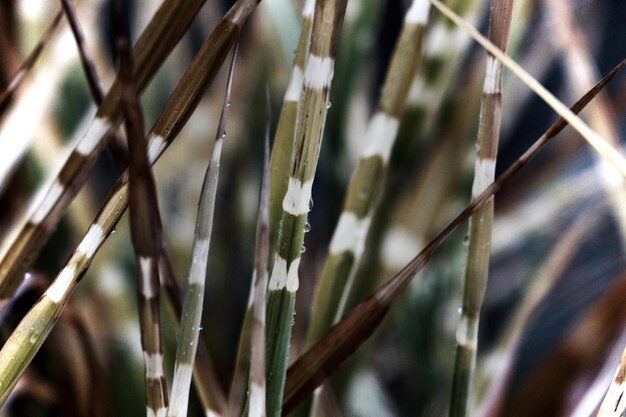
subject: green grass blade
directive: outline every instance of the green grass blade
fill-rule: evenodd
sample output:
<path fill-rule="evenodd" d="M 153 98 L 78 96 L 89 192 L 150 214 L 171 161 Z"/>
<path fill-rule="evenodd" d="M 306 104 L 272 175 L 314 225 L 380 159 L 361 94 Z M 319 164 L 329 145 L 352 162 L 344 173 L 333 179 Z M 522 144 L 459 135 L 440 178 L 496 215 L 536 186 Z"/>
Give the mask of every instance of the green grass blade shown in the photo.
<path fill-rule="evenodd" d="M 255 256 L 254 270 L 249 292 L 248 304 L 245 311 L 240 333 L 235 364 L 228 401 L 228 410 L 225 417 L 238 416 L 246 413 L 246 408 L 249 413 L 256 413 L 261 408 L 265 414 L 265 348 L 259 350 L 259 346 L 265 346 L 265 298 L 267 282 L 263 284 L 261 295 L 260 290 L 261 280 L 267 281 L 267 265 L 269 253 L 268 228 L 268 215 L 269 211 L 266 207 L 269 203 L 269 158 L 270 126 L 271 122 L 269 88 L 266 88 L 266 103 L 267 109 L 265 138 L 267 149 L 267 162 L 264 158 L 264 165 L 257 222 Z M 258 362 L 256 366 L 254 410 L 246 406 L 246 397 L 251 395 L 251 366 L 254 361 Z M 263 334 L 259 336 L 258 331 L 259 324 L 263 326 Z M 263 367 L 262 378 L 258 379 L 258 372 Z M 262 264 L 259 258 L 262 254 L 265 258 Z M 262 388 L 263 395 L 259 396 Z"/>
<path fill-rule="evenodd" d="M 489 198 L 469 219 L 468 250 L 464 278 L 464 291 L 461 318 L 457 331 L 457 341 L 450 408 L 449 413 L 450 417 L 466 417 L 470 412 L 478 342 L 479 317 L 482 306 L 488 278 L 491 249 L 491 238 L 494 214 L 494 200 Z M 472 198 L 477 197 L 489 183 L 494 182 L 496 159 L 500 134 L 502 75 L 502 64 L 489 54 L 487 60 L 480 114 Z M 506 51 L 509 38 L 513 4 L 512 0 L 492 1 L 489 20 L 489 38 L 501 50 Z"/>
<path fill-rule="evenodd" d="M 405 16 L 403 28 L 396 45 L 384 84 L 377 112 L 370 120 L 361 157 L 349 183 L 342 214 L 335 229 L 316 290 L 307 341 L 310 345 L 340 319 L 347 299 L 360 257 L 362 256 L 371 220 L 381 194 L 390 153 L 394 143 L 399 124 L 399 119 L 405 107 L 409 89 L 420 60 L 422 39 L 427 21 L 430 7 L 428 0 L 415 0 Z"/>
<path fill-rule="evenodd" d="M 270 238 L 270 254 L 274 253 L 279 232 L 282 213 L 282 200 L 287 190 L 292 159 L 296 121 L 300 97 L 302 92 L 303 74 L 309 50 L 312 22 L 315 5 L 314 0 L 307 0 L 302 11 L 302 26 L 299 38 L 289 83 L 285 94 L 273 143 L 270 164 L 270 207 L 269 216 Z"/>
<path fill-rule="evenodd" d="M 193 372 L 194 384 L 206 415 L 221 415 L 222 411 L 226 409 L 226 398 L 217 376 L 214 364 L 207 346 L 203 339 L 199 337 Z M 170 308 L 172 317 L 179 327 L 182 314 L 183 294 L 174 273 L 173 267 L 171 263 L 171 259 L 165 248 L 163 248 L 159 264 L 159 272 L 166 291 L 168 304 Z"/>
<path fill-rule="evenodd" d="M 335 49 L 345 13 L 346 0 L 317 1 L 313 20 L 310 50 L 303 78 L 303 87 L 298 112 L 292 158 L 287 188 L 282 199 L 281 227 L 275 248 L 272 270 L 270 275 L 267 312 L 267 334 L 272 336 L 267 338 L 267 408 L 269 416 L 276 417 L 280 414 L 285 376 L 288 358 L 295 301 L 295 294 L 298 288 L 298 268 L 300 263 L 304 237 L 304 230 L 310 203 L 313 180 L 317 165 L 329 99 L 329 92 L 333 74 Z"/>
<path fill-rule="evenodd" d="M 225 128 L 230 102 L 232 79 L 237 51 L 235 47 L 229 70 L 223 106 L 211 159 L 206 171 L 199 201 L 192 251 L 192 261 L 188 276 L 188 286 L 184 301 L 177 343 L 176 359 L 172 390 L 171 404 L 167 414 L 168 417 L 182 417 L 187 415 L 189 392 L 201 324 L 207 265 L 213 222 L 220 163 L 221 152 L 225 134 Z"/>

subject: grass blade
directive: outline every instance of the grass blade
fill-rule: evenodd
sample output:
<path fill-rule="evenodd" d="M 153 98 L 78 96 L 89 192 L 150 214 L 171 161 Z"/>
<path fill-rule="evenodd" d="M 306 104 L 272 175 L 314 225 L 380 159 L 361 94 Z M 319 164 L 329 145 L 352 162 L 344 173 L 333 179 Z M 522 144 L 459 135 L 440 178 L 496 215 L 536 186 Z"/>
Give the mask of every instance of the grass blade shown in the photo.
<path fill-rule="evenodd" d="M 6 88 L 0 95 L 0 119 L 7 107 L 6 105 L 9 98 L 12 96 L 22 83 L 28 73 L 36 63 L 46 45 L 47 45 L 58 27 L 63 15 L 62 11 L 59 11 L 55 16 L 36 45 L 28 56 L 24 61 L 8 84 Z"/>
<path fill-rule="evenodd" d="M 268 107 L 268 119 L 265 143 L 264 170 L 259 207 L 259 216 L 257 226 L 257 246 L 255 256 L 255 270 L 252 290 L 253 306 L 253 319 L 250 340 L 250 361 L 249 408 L 248 417 L 263 417 L 267 416 L 266 405 L 266 387 L 265 376 L 266 372 L 265 359 L 265 324 L 266 306 L 265 302 L 268 277 L 267 266 L 269 247 L 268 222 L 269 182 L 269 104 Z"/>
<path fill-rule="evenodd" d="M 307 0 L 302 11 L 302 26 L 295 55 L 291 77 L 284 98 L 274 138 L 270 162 L 270 207 L 269 216 L 270 238 L 270 253 L 274 253 L 278 238 L 280 221 L 282 213 L 282 200 L 287 190 L 293 150 L 298 108 L 303 85 L 303 79 L 304 69 L 309 51 L 312 22 L 315 6 L 315 0 Z"/>
<path fill-rule="evenodd" d="M 304 231 L 310 204 L 313 180 L 316 170 L 329 101 L 329 96 L 334 67 L 334 59 L 337 40 L 344 18 L 347 1 L 343 0 L 316 1 L 312 30 L 310 50 L 303 79 L 303 86 L 298 113 L 292 159 L 287 188 L 282 200 L 281 226 L 273 256 L 273 264 L 270 276 L 267 312 L 267 334 L 273 336 L 267 338 L 267 408 L 269 417 L 276 417 L 280 414 L 291 333 L 295 302 L 295 294 L 299 286 L 298 273 L 304 239 Z"/>
<path fill-rule="evenodd" d="M 267 282 L 263 283 L 262 294 L 258 293 L 262 284 L 259 280 L 267 280 L 267 266 L 269 251 L 269 241 L 265 241 L 268 234 L 268 212 L 265 212 L 269 199 L 265 193 L 269 193 L 269 159 L 264 167 L 262 180 L 259 213 L 257 220 L 255 257 L 254 270 L 250 287 L 248 302 L 241 327 L 234 370 L 229 395 L 226 417 L 235 417 L 246 413 L 245 407 L 247 399 L 254 402 L 247 408 L 248 413 L 258 413 L 257 409 L 262 409 L 265 414 L 265 348 L 259 350 L 259 346 L 265 346 L 265 298 Z M 265 138 L 266 144 L 269 148 L 271 122 L 269 89 L 266 85 L 266 123 Z M 251 397 L 252 391 L 250 384 L 252 380 L 251 367 L 252 361 L 256 361 L 255 392 L 255 399 L 246 398 L 246 394 Z M 263 329 L 263 334 L 259 336 L 258 331 L 259 324 Z M 263 368 L 262 377 L 258 379 L 258 371 Z M 262 264 L 259 258 L 262 254 L 265 258 Z M 266 169 L 268 177 L 265 179 Z M 262 397 L 260 393 L 261 388 L 263 392 Z M 262 303 L 262 308 L 257 304 Z"/>
<path fill-rule="evenodd" d="M 408 264 L 376 292 L 356 307 L 341 321 L 333 327 L 290 367 L 285 390 L 283 413 L 286 414 L 305 398 L 331 374 L 364 342 L 370 337 L 385 316 L 393 303 L 406 287 L 418 271 L 423 267 L 443 241 L 479 207 L 496 193 L 552 139 L 568 124 L 564 118 L 559 118 L 529 149 L 480 194 L 476 197 Z M 608 74 L 589 92 L 570 109 L 577 114 L 624 66 L 624 61 Z"/>
<path fill-rule="evenodd" d="M 624 395 L 625 391 L 624 381 L 626 374 L 626 348 L 623 353 L 616 371 L 615 375 L 607 393 L 602 403 L 598 412 L 597 417 L 617 417 L 622 416 L 626 407 L 626 399 Z"/>
<path fill-rule="evenodd" d="M 340 319 L 353 281 L 357 266 L 362 255 L 371 220 L 381 194 L 389 158 L 399 126 L 399 118 L 404 110 L 410 86 L 420 61 L 422 40 L 430 9 L 428 0 L 414 0 L 405 17 L 403 28 L 395 48 L 382 91 L 377 111 L 370 120 L 361 157 L 349 183 L 342 213 L 334 232 L 317 287 L 313 304 L 312 318 L 307 337 L 309 345 L 315 341 Z"/>
<path fill-rule="evenodd" d="M 123 35 L 117 39 L 120 64 L 119 76 L 122 86 L 122 97 L 130 155 L 129 174 L 129 184 L 131 236 L 134 248 L 138 275 L 137 291 L 141 334 L 141 344 L 143 349 L 146 402 L 149 416 L 153 415 L 158 416 L 164 414 L 168 407 L 167 390 L 164 371 L 161 322 L 160 289 L 158 270 L 162 230 L 155 183 L 148 158 L 144 130 L 143 114 L 132 78 L 132 65 L 127 37 Z M 121 12 L 115 16 L 121 21 Z"/>
<path fill-rule="evenodd" d="M 77 46 L 82 67 L 86 77 L 88 86 L 92 96 L 97 106 L 101 105 L 105 96 L 105 92 L 102 86 L 102 83 L 93 60 L 88 51 L 81 26 L 77 15 L 71 0 L 61 0 L 63 10 L 69 22 Z M 128 153 L 125 140 L 117 131 L 113 131 L 112 136 L 108 144 L 109 148 L 118 167 L 122 171 L 127 165 Z"/>
<path fill-rule="evenodd" d="M 457 341 L 449 417 L 465 417 L 470 412 L 478 342 L 478 333 L 479 319 L 488 279 L 491 250 L 491 238 L 494 214 L 494 201 L 492 197 L 478 208 L 469 219 L 468 244 L 467 258 L 464 276 L 464 289 L 461 318 L 457 330 Z M 488 54 L 480 113 L 472 197 L 477 197 L 489 183 L 493 182 L 495 175 L 496 159 L 500 133 L 501 112 L 502 64 L 491 55 Z M 501 50 L 506 51 L 509 39 L 513 5 L 513 0 L 499 1 L 492 1 L 489 22 L 489 39 Z"/>
<path fill-rule="evenodd" d="M 235 47 L 229 70 L 225 95 L 212 156 L 206 171 L 200 196 L 192 252 L 192 261 L 188 276 L 188 287 L 183 306 L 178 338 L 174 376 L 172 386 L 172 394 L 171 405 L 167 413 L 167 417 L 182 417 L 187 415 L 189 391 L 201 324 L 207 264 L 213 221 L 222 145 L 225 137 L 225 128 L 230 102 L 232 79 L 237 51 Z"/>
<path fill-rule="evenodd" d="M 226 408 L 226 400 L 224 392 L 218 380 L 214 364 L 207 346 L 203 339 L 199 337 L 193 372 L 194 384 L 202 405 L 207 416 L 220 415 Z M 170 256 L 164 247 L 162 251 L 159 264 L 159 272 L 165 288 L 169 307 L 171 311 L 171 316 L 179 327 L 182 314 L 182 310 L 183 298 L 182 291 L 175 276 Z"/>

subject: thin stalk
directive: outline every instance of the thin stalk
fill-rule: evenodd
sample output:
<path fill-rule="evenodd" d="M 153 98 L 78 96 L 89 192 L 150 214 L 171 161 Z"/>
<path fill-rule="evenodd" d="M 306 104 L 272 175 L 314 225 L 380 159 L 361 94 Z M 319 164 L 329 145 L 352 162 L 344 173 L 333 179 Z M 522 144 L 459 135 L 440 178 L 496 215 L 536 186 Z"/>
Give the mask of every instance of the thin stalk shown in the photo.
<path fill-rule="evenodd" d="M 291 365 L 288 374 L 283 406 L 283 414 L 287 414 L 325 380 L 357 349 L 373 334 L 391 307 L 411 281 L 429 260 L 437 249 L 457 227 L 466 221 L 477 209 L 497 192 L 553 138 L 568 124 L 565 118 L 559 118 L 533 145 L 492 183 L 477 196 L 402 269 L 366 300 L 359 304 Z M 589 92 L 570 109 L 577 114 L 623 67 L 626 62 L 622 62 L 608 74 Z"/>
<path fill-rule="evenodd" d="M 287 191 L 292 160 L 297 115 L 300 97 L 302 92 L 304 71 L 309 51 L 312 22 L 315 6 L 315 0 L 306 0 L 302 13 L 302 24 L 290 79 L 284 98 L 274 138 L 270 160 L 270 203 L 269 212 L 270 254 L 274 253 L 279 232 L 282 212 L 282 199 Z"/>
<path fill-rule="evenodd" d="M 268 208 L 269 172 L 269 119 L 268 121 L 265 145 L 264 169 L 259 208 L 259 216 L 257 226 L 257 246 L 255 256 L 255 271 L 251 291 L 253 318 L 250 340 L 249 406 L 248 417 L 263 417 L 267 416 L 266 403 L 266 382 L 265 377 L 266 373 L 265 358 L 265 324 L 266 306 L 265 302 L 268 279 L 267 267 L 269 247 L 268 222 L 269 212 Z"/>
<path fill-rule="evenodd" d="M 287 188 L 282 199 L 282 211 L 280 223 L 280 230 L 274 250 L 272 271 L 270 276 L 267 312 L 267 403 L 268 416 L 277 417 L 280 413 L 288 359 L 296 292 L 299 285 L 298 271 L 304 240 L 304 232 L 311 199 L 311 194 L 329 102 L 330 87 L 333 75 L 335 51 L 348 0 L 321 0 L 316 2 L 312 28 L 310 50 L 303 78 L 303 85 L 298 112 L 292 158 Z"/>
<path fill-rule="evenodd" d="M 464 276 L 464 289 L 461 318 L 457 329 L 455 362 L 452 386 L 452 394 L 449 412 L 449 417 L 465 417 L 470 413 L 478 342 L 479 317 L 482 306 L 488 278 L 492 228 L 494 215 L 494 199 L 489 199 L 471 215 L 469 222 L 467 259 Z M 500 131 L 501 114 L 502 64 L 492 56 L 488 54 L 480 113 L 480 121 L 478 134 L 472 197 L 478 196 L 495 177 L 495 170 Z M 513 4 L 513 0 L 498 1 L 492 0 L 489 21 L 489 39 L 501 50 L 506 51 L 510 32 Z"/>
<path fill-rule="evenodd" d="M 71 153 L 55 179 L 46 191 L 42 200 L 32 207 L 25 221 L 4 245 L 0 254 L 0 308 L 11 296 L 23 279 L 23 275 L 41 249 L 60 220 L 67 207 L 84 183 L 107 139 L 117 126 L 121 114 L 120 91 L 119 79 L 113 85 L 104 99 L 87 131 Z M 142 91 L 182 36 L 205 0 L 170 0 L 163 3 L 140 37 L 133 51 L 133 60 L 136 64 L 134 76 L 137 90 Z"/>
<path fill-rule="evenodd" d="M 65 266 L 57 276 L 44 295 L 26 315 L 11 339 L 7 341 L 0 352 L 0 407 L 17 381 L 53 327 L 76 286 L 88 268 L 95 255 L 124 213 L 128 202 L 128 172 L 125 172 L 117 181 L 91 226 Z M 201 96 L 215 76 L 235 41 L 243 24 L 256 5 L 258 0 L 239 0 L 231 9 L 205 42 L 173 92 L 148 136 L 148 157 L 151 164 L 155 162 L 176 137 L 192 113 Z"/>
<path fill-rule="evenodd" d="M 597 153 L 619 171 L 622 176 L 626 178 L 626 160 L 623 155 L 608 143 L 606 139 L 589 127 L 582 119 L 578 117 L 540 83 L 500 49 L 483 36 L 473 27 L 457 15 L 444 4 L 437 0 L 430 0 L 433 5 L 442 13 L 460 27 L 464 29 L 472 38 L 487 50 L 491 54 L 500 61 L 519 78 L 558 114 L 566 120 L 594 149 Z"/>
<path fill-rule="evenodd" d="M 203 407 L 205 416 L 219 416 L 226 408 L 226 398 L 222 387 L 219 382 L 211 355 L 205 342 L 202 338 L 199 337 L 193 371 L 194 384 Z M 180 326 L 180 321 L 182 314 L 182 310 L 183 298 L 182 291 L 175 276 L 170 256 L 163 246 L 159 264 L 159 273 L 166 292 L 168 304 L 172 318 L 175 322 L 176 326 Z"/>
<path fill-rule="evenodd" d="M 187 415 L 189 392 L 192 376 L 194 363 L 201 325 L 207 265 L 212 231 L 222 146 L 225 136 L 225 129 L 230 101 L 233 74 L 237 51 L 237 46 L 235 46 L 228 74 L 225 96 L 211 159 L 206 171 L 199 200 L 192 251 L 192 261 L 188 275 L 188 287 L 184 301 L 177 343 L 176 359 L 172 390 L 171 405 L 167 413 L 167 417 L 182 417 Z"/>
<path fill-rule="evenodd" d="M 254 409 L 248 408 L 248 413 L 259 413 L 261 408 L 265 414 L 265 398 L 266 394 L 265 383 L 265 349 L 259 346 L 265 346 L 265 305 L 267 281 L 263 285 L 262 294 L 259 293 L 260 280 L 267 280 L 267 265 L 269 253 L 268 221 L 269 215 L 269 210 L 266 206 L 269 202 L 269 152 L 271 117 L 269 88 L 266 88 L 266 104 L 267 108 L 265 138 L 267 149 L 267 163 L 264 167 L 259 210 L 259 216 L 257 220 L 255 259 L 255 265 L 250 288 L 248 301 L 240 333 L 235 366 L 228 401 L 228 409 L 225 417 L 236 417 L 246 413 L 246 392 L 249 398 L 252 394 L 251 383 L 252 379 L 251 370 L 253 359 L 259 362 L 256 366 L 257 372 L 263 368 L 261 381 L 255 376 L 255 395 L 254 404 L 250 404 L 249 407 L 254 405 Z M 253 333 L 258 330 L 259 325 L 262 325 L 263 331 L 262 339 Z M 263 253 L 266 260 L 261 265 L 258 258 Z M 262 359 L 258 358 L 261 352 Z M 263 396 L 259 395 L 262 389 Z M 258 307 L 260 302 L 263 307 Z"/>
<path fill-rule="evenodd" d="M 387 73 L 377 111 L 370 120 L 365 136 L 365 141 L 359 162 L 351 177 L 347 191 L 342 214 L 335 229 L 316 290 L 313 304 L 312 317 L 307 336 L 307 344 L 311 344 L 341 318 L 357 267 L 363 252 L 372 216 L 380 198 L 390 154 L 396 138 L 400 117 L 404 110 L 410 86 L 420 61 L 422 39 L 428 18 L 430 7 L 428 0 L 414 0 L 404 19 L 404 24 L 393 54 Z"/>
<path fill-rule="evenodd" d="M 309 50 L 313 13 L 315 8 L 315 0 L 306 0 L 302 12 L 302 24 L 289 83 L 284 98 L 275 134 L 270 159 L 269 178 L 269 254 L 273 254 L 279 234 L 282 211 L 282 199 L 287 190 L 293 151 L 297 115 L 300 97 L 303 85 L 303 73 Z M 245 377 L 247 373 L 247 360 L 245 356 L 249 353 L 250 333 L 252 314 L 249 305 L 242 326 L 236 360 L 233 380 L 231 386 L 229 402 L 231 406 L 238 406 L 241 401 L 242 391 L 245 387 Z"/>
<path fill-rule="evenodd" d="M 5 90 L 0 93 L 0 118 L 6 109 L 6 102 L 20 86 L 37 61 L 46 45 L 48 44 L 59 25 L 64 12 L 58 11 L 50 24 L 46 29 L 36 45 L 28 56 L 21 65 L 15 74 L 9 82 Z"/>
<path fill-rule="evenodd" d="M 621 417 L 626 409 L 626 400 L 625 395 L 626 387 L 624 383 L 626 378 L 626 347 L 620 359 L 620 362 L 616 370 L 615 375 L 606 395 L 603 400 L 597 415 L 597 417 Z"/>
<path fill-rule="evenodd" d="M 105 92 L 102 86 L 102 82 L 92 58 L 88 50 L 80 23 L 74 7 L 71 0 L 61 0 L 63 11 L 67 18 L 77 46 L 82 67 L 85 74 L 91 95 L 97 106 L 101 105 L 105 96 Z M 128 154 L 126 142 L 123 136 L 116 130 L 114 130 L 109 141 L 108 146 L 119 170 L 123 170 L 127 165 Z"/>
<path fill-rule="evenodd" d="M 120 60 L 119 78 L 122 85 L 122 100 L 126 122 L 127 137 L 129 138 L 129 184 L 131 236 L 134 248 L 138 275 L 137 293 L 142 346 L 144 358 L 144 369 L 146 401 L 149 416 L 153 415 L 158 416 L 164 414 L 168 404 L 163 357 L 159 276 L 158 269 L 162 229 L 155 183 L 148 159 L 146 142 L 144 138 L 144 125 L 143 114 L 133 82 L 132 75 L 133 71 L 128 38 L 122 34 L 117 41 Z"/>

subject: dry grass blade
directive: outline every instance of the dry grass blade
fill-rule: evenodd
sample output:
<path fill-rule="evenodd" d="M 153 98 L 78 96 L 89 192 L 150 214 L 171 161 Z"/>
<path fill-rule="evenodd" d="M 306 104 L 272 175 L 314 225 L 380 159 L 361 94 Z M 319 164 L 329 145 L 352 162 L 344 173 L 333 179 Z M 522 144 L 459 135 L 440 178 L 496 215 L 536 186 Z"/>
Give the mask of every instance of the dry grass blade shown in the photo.
<path fill-rule="evenodd" d="M 626 388 L 624 384 L 626 376 L 626 348 L 623 353 L 619 364 L 612 382 L 599 410 L 597 417 L 617 417 L 622 416 L 626 407 L 626 399 L 624 395 L 625 394 Z"/>
<path fill-rule="evenodd" d="M 438 0 L 429 0 L 437 9 L 469 34 L 483 47 L 500 61 L 508 68 L 562 117 L 577 131 L 583 136 L 594 149 L 616 169 L 620 172 L 622 176 L 626 177 L 626 160 L 623 155 L 608 143 L 607 140 L 592 129 L 581 119 L 574 114 L 559 100 L 513 60 L 487 39 L 483 36 L 473 27 Z"/>
<path fill-rule="evenodd" d="M 87 50 L 83 33 L 79 20 L 71 0 L 61 0 L 63 10 L 66 15 L 78 48 L 80 60 L 87 79 L 88 86 L 92 96 L 98 105 L 100 105 L 104 97 L 105 93 L 94 63 Z"/>
<path fill-rule="evenodd" d="M 41 38 L 15 74 L 4 91 L 0 95 L 0 119 L 7 107 L 7 101 L 19 87 L 40 56 L 44 48 L 49 42 L 52 36 L 58 27 L 63 15 L 63 11 L 58 11 L 50 24 L 45 31 Z"/>
<path fill-rule="evenodd" d="M 165 379 L 162 342 L 160 287 L 158 269 L 162 230 L 155 182 L 148 158 L 144 130 L 143 115 L 132 77 L 133 71 L 128 38 L 123 35 L 117 39 L 120 62 L 119 77 L 122 84 L 122 102 L 125 116 L 130 158 L 129 171 L 129 185 L 131 238 L 134 246 L 138 280 L 137 287 L 141 336 L 141 343 L 144 353 L 146 404 L 150 414 L 162 415 L 168 407 L 167 388 Z"/>
<path fill-rule="evenodd" d="M 235 46 L 229 70 L 223 105 L 211 159 L 206 171 L 201 191 L 192 251 L 192 261 L 188 276 L 188 287 L 183 306 L 178 339 L 174 376 L 172 384 L 172 394 L 171 405 L 167 413 L 167 417 L 182 417 L 187 415 L 189 392 L 197 346 L 200 332 L 204 297 L 207 265 L 213 222 L 220 163 L 221 152 L 225 135 L 225 127 L 229 109 L 233 75 L 237 53 L 237 46 Z"/>
<path fill-rule="evenodd" d="M 97 106 L 101 105 L 105 97 L 105 93 L 93 59 L 89 54 L 81 26 L 75 9 L 71 0 L 61 0 L 63 10 L 67 17 L 75 40 L 77 45 L 80 59 L 87 81 L 88 86 L 92 97 Z M 122 171 L 127 165 L 128 152 L 124 138 L 120 135 L 118 131 L 114 131 L 108 144 L 109 148 L 118 167 Z"/>
<path fill-rule="evenodd" d="M 416 274 L 426 263 L 436 250 L 455 229 L 469 218 L 473 212 L 505 185 L 533 157 L 569 123 L 563 118 L 559 118 L 529 149 L 479 195 L 472 199 L 469 205 L 446 226 L 417 256 L 382 287 L 351 311 L 345 318 L 332 328 L 290 367 L 285 388 L 283 407 L 283 414 L 286 414 L 315 389 L 347 359 L 360 345 L 370 337 L 395 301 Z M 590 91 L 570 109 L 575 113 L 580 112 L 591 100 L 624 66 L 623 61 L 608 74 Z"/>

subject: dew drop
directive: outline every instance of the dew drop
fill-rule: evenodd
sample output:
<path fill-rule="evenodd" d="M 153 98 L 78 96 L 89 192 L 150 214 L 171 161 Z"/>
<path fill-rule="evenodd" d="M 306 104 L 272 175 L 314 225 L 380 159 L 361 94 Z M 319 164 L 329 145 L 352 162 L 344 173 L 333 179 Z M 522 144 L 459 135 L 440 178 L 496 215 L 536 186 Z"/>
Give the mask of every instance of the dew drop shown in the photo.
<path fill-rule="evenodd" d="M 30 272 L 26 272 L 24 275 L 24 280 L 27 280 L 31 278 L 32 276 Z"/>
<path fill-rule="evenodd" d="M 309 211 L 311 211 L 313 209 L 314 205 L 313 199 L 311 198 L 309 202 Z"/>
<path fill-rule="evenodd" d="M 304 245 L 302 245 L 300 251 L 301 255 L 303 253 L 305 253 L 306 249 Z"/>
<path fill-rule="evenodd" d="M 459 306 L 457 310 L 457 312 L 460 316 L 463 312 L 463 307 L 461 306 Z"/>
<path fill-rule="evenodd" d="M 304 233 L 308 233 L 311 229 L 311 227 L 310 223 L 306 222 L 304 226 Z"/>
<path fill-rule="evenodd" d="M 329 100 L 326 105 L 326 109 L 330 109 L 332 105 L 332 104 Z"/>

